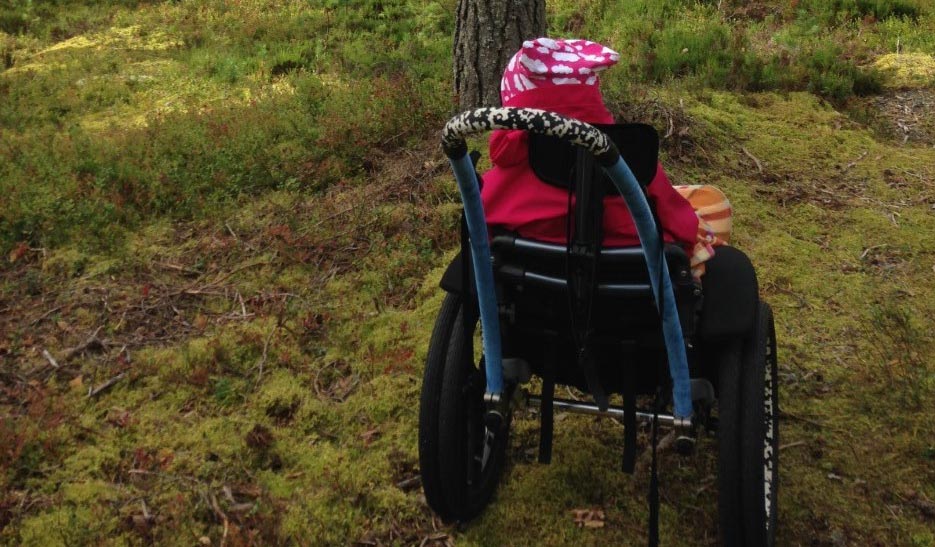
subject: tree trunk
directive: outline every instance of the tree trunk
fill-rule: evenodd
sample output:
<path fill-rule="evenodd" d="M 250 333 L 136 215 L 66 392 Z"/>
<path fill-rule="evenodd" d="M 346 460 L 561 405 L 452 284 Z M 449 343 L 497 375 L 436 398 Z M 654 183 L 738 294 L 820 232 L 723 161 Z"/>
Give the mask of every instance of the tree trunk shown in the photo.
<path fill-rule="evenodd" d="M 465 110 L 486 106 L 500 106 L 500 82 L 503 70 L 511 57 L 520 48 L 523 41 L 545 35 L 546 24 L 545 9 L 545 0 L 459 0 L 454 42 L 454 71 L 455 91 L 458 97 L 460 109 Z"/>

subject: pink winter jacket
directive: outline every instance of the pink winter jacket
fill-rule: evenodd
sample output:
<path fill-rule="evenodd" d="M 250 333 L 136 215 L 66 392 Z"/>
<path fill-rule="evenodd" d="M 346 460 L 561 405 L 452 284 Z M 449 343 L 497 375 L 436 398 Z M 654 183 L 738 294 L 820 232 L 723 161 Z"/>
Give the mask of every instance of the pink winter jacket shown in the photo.
<path fill-rule="evenodd" d="M 523 237 L 553 243 L 565 243 L 568 202 L 567 190 L 544 183 L 533 172 L 528 162 L 528 132 L 501 129 L 490 136 L 490 155 L 494 167 L 483 175 L 484 184 L 481 195 L 488 224 L 505 228 L 518 233 Z M 689 202 L 674 189 L 660 163 L 655 177 L 648 187 L 648 195 L 654 199 L 666 242 L 678 242 L 690 253 L 695 242 L 698 228 L 698 218 Z M 639 245 L 639 240 L 633 221 L 621 196 L 607 196 L 604 202 L 603 245 L 610 247 Z M 566 94 L 560 105 L 550 105 L 547 110 L 592 123 L 612 123 L 613 119 L 602 103 L 598 108 L 589 96 L 576 102 L 572 88 L 582 88 L 586 86 L 568 86 L 570 94 Z M 528 92 L 518 97 L 533 104 L 512 104 L 509 106 L 543 108 L 541 97 L 535 98 L 536 93 Z"/>

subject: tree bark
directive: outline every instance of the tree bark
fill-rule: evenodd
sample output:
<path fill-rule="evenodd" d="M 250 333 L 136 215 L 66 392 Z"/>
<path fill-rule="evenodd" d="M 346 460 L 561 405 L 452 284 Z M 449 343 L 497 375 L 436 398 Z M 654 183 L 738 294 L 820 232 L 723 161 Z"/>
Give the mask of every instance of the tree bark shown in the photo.
<path fill-rule="evenodd" d="M 523 41 L 546 35 L 545 0 L 459 0 L 454 42 L 454 81 L 460 109 L 465 110 L 486 106 L 500 106 L 500 82 L 504 68 L 514 53 L 519 50 Z"/>

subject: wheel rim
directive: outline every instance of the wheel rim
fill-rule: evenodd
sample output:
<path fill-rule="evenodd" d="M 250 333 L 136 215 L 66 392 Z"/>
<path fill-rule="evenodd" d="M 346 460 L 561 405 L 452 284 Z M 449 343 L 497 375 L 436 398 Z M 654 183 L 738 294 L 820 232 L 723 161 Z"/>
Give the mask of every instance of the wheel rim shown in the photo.
<path fill-rule="evenodd" d="M 486 429 L 483 419 L 484 408 L 483 401 L 483 395 L 485 383 L 485 376 L 483 372 L 483 361 L 480 368 L 468 372 L 468 377 L 465 384 L 464 401 L 466 421 L 465 425 L 467 444 L 466 456 L 467 484 L 469 488 L 481 482 L 487 461 L 485 457 Z"/>
<path fill-rule="evenodd" d="M 464 418 L 465 444 L 465 471 L 466 503 L 470 506 L 476 505 L 490 487 L 490 483 L 498 480 L 499 459 L 501 455 L 500 445 L 505 442 L 502 436 L 506 435 L 506 428 L 497 432 L 489 430 L 485 421 L 486 407 L 484 403 L 484 394 L 486 390 L 486 371 L 480 335 L 479 323 L 475 328 L 474 336 L 468 349 L 471 359 L 464 359 L 465 374 L 461 405 Z"/>

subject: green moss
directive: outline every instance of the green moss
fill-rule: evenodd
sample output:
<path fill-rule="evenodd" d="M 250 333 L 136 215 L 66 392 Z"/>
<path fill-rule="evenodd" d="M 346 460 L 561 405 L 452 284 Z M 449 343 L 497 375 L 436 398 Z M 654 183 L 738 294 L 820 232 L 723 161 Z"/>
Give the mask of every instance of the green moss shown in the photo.
<path fill-rule="evenodd" d="M 63 546 L 93 543 L 105 540 L 107 545 L 125 545 L 129 538 L 124 537 L 121 523 L 116 519 L 107 517 L 107 512 L 100 499 L 81 498 L 79 503 L 69 500 L 56 507 L 24 521 L 19 537 L 19 544 L 33 546 Z M 106 492 L 106 487 L 95 491 L 102 493 Z M 86 488 L 84 494 L 89 492 Z"/>
<path fill-rule="evenodd" d="M 210 500 L 229 516 L 228 542 L 342 544 L 350 542 L 418 543 L 436 531 L 420 491 L 397 486 L 418 473 L 418 403 L 427 345 L 442 296 L 437 283 L 457 248 L 457 193 L 432 136 L 449 109 L 448 45 L 455 3 L 360 2 L 311 6 L 302 1 L 160 3 L 127 9 L 76 2 L 73 16 L 31 23 L 23 35 L 0 34 L 0 123 L 11 131 L 0 131 L 0 249 L 6 254 L 23 240 L 36 251 L 0 268 L 0 307 L 15 315 L 0 348 L 22 374 L 40 365 L 40 347 L 58 355 L 100 325 L 108 347 L 80 355 L 67 367 L 82 373 L 82 385 L 68 385 L 68 375 L 4 387 L 21 400 L 3 426 L 24 448 L 0 470 L 17 508 L 0 535 L 2 543 L 44 545 L 220 542 L 225 531 Z M 924 338 L 935 315 L 931 210 L 934 151 L 924 138 L 905 144 L 884 139 L 808 89 L 812 77 L 828 78 L 813 90 L 830 97 L 855 91 L 856 66 L 891 67 L 899 35 L 902 60 L 932 53 L 932 12 L 921 6 L 915 20 L 893 16 L 895 3 L 858 7 L 883 21 L 854 20 L 854 3 L 802 3 L 799 11 L 772 1 L 762 22 L 741 4 L 653 0 L 620 3 L 548 1 L 553 34 L 587 36 L 625 52 L 621 65 L 602 76 L 605 95 L 619 102 L 656 101 L 684 119 L 690 151 L 663 159 L 675 183 L 713 183 L 725 189 L 735 210 L 734 243 L 754 259 L 763 297 L 774 306 L 779 340 L 783 450 L 780 533 L 783 543 L 925 544 L 932 539 L 923 515 L 910 503 L 912 491 L 934 499 L 930 411 L 935 350 Z M 514 417 L 510 465 L 494 504 L 466 529 L 443 529 L 459 544 L 644 545 L 647 477 L 618 472 L 623 431 L 616 422 L 558 415 L 553 465 L 534 464 L 539 425 L 533 413 Z M 704 437 L 692 458 L 662 455 L 662 542 L 674 545 L 703 545 L 716 536 L 716 439 Z M 579 529 L 569 511 L 583 507 L 605 510 L 604 529 Z M 133 526 L 142 499 L 157 518 L 150 537 Z M 119 367 L 128 375 L 91 400 L 86 388 L 113 377 Z M 720 55 L 697 56 L 717 44 Z M 133 359 L 117 356 L 125 342 Z"/>
<path fill-rule="evenodd" d="M 889 54 L 879 57 L 875 62 L 875 66 L 889 76 L 888 85 L 898 88 L 927 87 L 935 81 L 935 57 L 922 53 L 907 53 L 903 54 Z"/>

